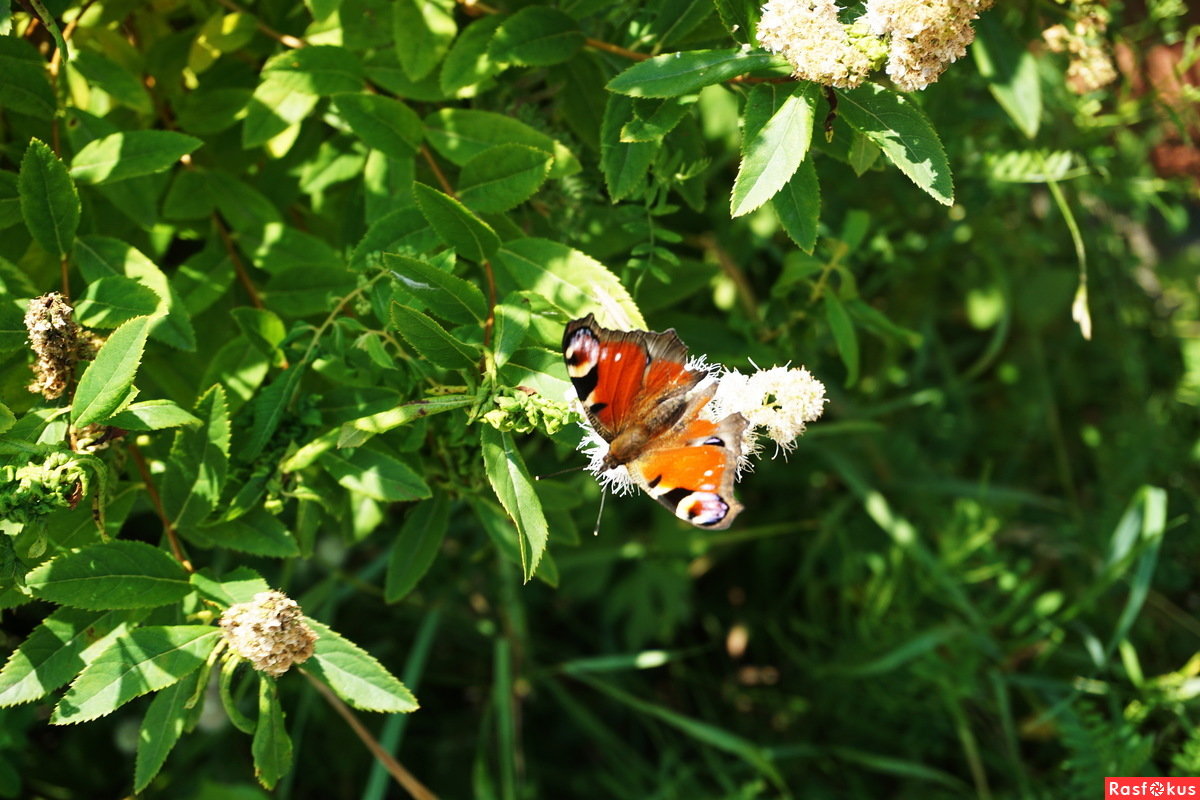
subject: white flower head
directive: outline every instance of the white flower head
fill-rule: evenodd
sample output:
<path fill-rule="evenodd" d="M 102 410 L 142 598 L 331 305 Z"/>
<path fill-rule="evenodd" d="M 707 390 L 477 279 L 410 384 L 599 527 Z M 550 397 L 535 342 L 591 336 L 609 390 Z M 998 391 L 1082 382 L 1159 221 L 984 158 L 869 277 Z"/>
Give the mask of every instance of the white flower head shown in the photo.
<path fill-rule="evenodd" d="M 794 439 L 804 432 L 807 423 L 820 418 L 826 401 L 824 384 L 803 367 L 776 366 L 768 369 L 761 369 L 748 376 L 734 370 L 728 370 L 721 376 L 717 391 L 705 412 L 715 419 L 722 419 L 729 414 L 740 413 L 758 433 L 759 429 L 786 453 L 795 446 Z M 758 445 L 754 435 L 747 434 L 743 444 L 743 456 L 756 453 Z"/>
<path fill-rule="evenodd" d="M 764 49 L 781 55 L 792 65 L 795 77 L 824 85 L 848 88 L 858 87 L 880 59 L 878 47 L 857 34 L 853 28 L 842 23 L 838 16 L 839 8 L 833 0 L 766 0 L 757 29 L 757 39 Z"/>

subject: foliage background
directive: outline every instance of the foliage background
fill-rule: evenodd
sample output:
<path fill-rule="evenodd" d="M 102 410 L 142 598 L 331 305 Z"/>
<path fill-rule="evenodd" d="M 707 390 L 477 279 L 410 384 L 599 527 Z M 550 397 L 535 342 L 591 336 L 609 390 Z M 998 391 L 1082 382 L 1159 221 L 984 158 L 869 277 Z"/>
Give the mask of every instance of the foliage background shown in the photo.
<path fill-rule="evenodd" d="M 1170 51 L 1182 73 L 1195 62 L 1186 4 L 1111 2 L 1109 39 L 1130 55 L 1117 82 L 1081 98 L 1064 85 L 1065 59 L 1038 44 L 1040 30 L 1080 13 L 1081 6 L 1014 2 L 986 13 L 980 25 L 989 50 L 1020 69 L 988 79 L 975 52 L 912 100 L 933 124 L 954 175 L 954 204 L 940 206 L 837 117 L 827 143 L 819 94 L 810 164 L 820 183 L 820 210 L 786 231 L 771 205 L 732 219 L 727 199 L 739 170 L 742 118 L 751 93 L 792 91 L 788 83 L 725 81 L 686 93 L 677 128 L 641 143 L 617 141 L 635 102 L 603 86 L 641 55 L 736 46 L 751 4 L 686 2 L 510 4 L 501 9 L 387 1 L 71 3 L 66 0 L 0 10 L 0 282 L 0 400 L 16 420 L 51 406 L 30 392 L 21 312 L 26 300 L 57 288 L 94 301 L 83 321 L 101 329 L 163 307 L 136 374 L 139 396 L 193 409 L 209 386 L 222 384 L 233 420 L 227 479 L 198 519 L 177 526 L 192 561 L 221 575 L 248 566 L 379 659 L 419 697 L 419 712 L 361 719 L 439 797 L 1094 797 L 1105 774 L 1200 774 L 1197 704 L 1197 330 L 1196 179 L 1170 171 L 1162 147 L 1188 148 L 1197 131 L 1193 87 L 1165 89 L 1138 57 Z M 832 402 L 789 457 L 765 461 L 738 488 L 747 509 L 729 532 L 689 530 L 644 497 L 609 500 L 597 538 L 589 535 L 600 492 L 587 474 L 538 483 L 550 539 L 534 581 L 522 582 L 522 559 L 535 555 L 495 501 L 484 449 L 516 445 L 534 475 L 579 464 L 577 431 L 512 387 L 533 384 L 557 402 L 566 383 L 554 349 L 564 321 L 589 311 L 597 293 L 549 295 L 532 272 L 472 249 L 472 220 L 420 187 L 458 191 L 482 183 L 472 206 L 504 243 L 540 236 L 604 263 L 656 331 L 674 326 L 693 351 L 733 367 L 802 362 L 827 384 Z M 0 711 L 0 788 L 6 796 L 113 797 L 130 793 L 144 698 L 83 726 L 48 726 L 55 696 Z M 94 138 L 145 129 L 195 136 L 191 149 L 125 181 L 73 164 L 83 215 L 60 259 L 31 228 L 17 181 L 33 137 L 68 164 Z M 393 791 L 365 748 L 302 678 L 278 681 L 296 766 L 273 790 L 280 797 L 381 797 Z M 144 793 L 149 797 L 259 797 L 250 745 L 213 699 Z M 5 532 L 4 643 L 15 649 L 54 606 L 20 589 L 24 569 L 97 539 L 88 502 Z M 121 440 L 99 455 L 114 481 L 107 507 L 109 534 L 167 547 L 148 485 L 184 477 L 167 430 L 135 431 L 147 473 Z M 470 131 L 536 176 L 511 196 L 486 189 L 487 156 L 468 169 L 462 143 L 445 134 L 448 109 L 496 112 L 523 124 L 510 131 L 491 118 Z M 475 286 L 463 308 L 415 289 L 416 257 Z M 458 407 L 369 434 L 353 422 L 427 397 Z M 1093 337 L 1085 341 L 1071 313 L 1083 249 Z M 413 541 L 445 525 L 432 563 L 413 563 Z M 141 294 L 94 264 L 107 245 Z M 511 339 L 476 318 L 476 295 L 508 322 Z M 302 43 L 346 48 L 296 69 Z M 44 21 L 49 16 L 71 42 L 65 64 Z M 561 252 L 540 244 L 532 261 L 562 266 Z M 184 622 L 186 608 L 165 608 L 161 624 Z M 608 283 L 600 299 L 625 303 Z"/>

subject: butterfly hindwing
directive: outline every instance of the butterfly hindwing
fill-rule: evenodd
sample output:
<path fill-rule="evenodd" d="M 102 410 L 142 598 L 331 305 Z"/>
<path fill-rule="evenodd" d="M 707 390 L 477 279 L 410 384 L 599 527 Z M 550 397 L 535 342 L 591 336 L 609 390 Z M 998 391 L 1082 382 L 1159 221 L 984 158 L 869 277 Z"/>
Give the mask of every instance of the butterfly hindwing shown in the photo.
<path fill-rule="evenodd" d="M 748 423 L 740 414 L 734 414 L 717 423 L 698 418 L 693 419 L 679 435 L 669 437 L 672 441 L 651 449 L 629 465 L 637 480 L 648 493 L 679 518 L 698 526 L 710 529 L 726 529 L 743 508 L 733 495 L 736 466 L 743 434 Z"/>

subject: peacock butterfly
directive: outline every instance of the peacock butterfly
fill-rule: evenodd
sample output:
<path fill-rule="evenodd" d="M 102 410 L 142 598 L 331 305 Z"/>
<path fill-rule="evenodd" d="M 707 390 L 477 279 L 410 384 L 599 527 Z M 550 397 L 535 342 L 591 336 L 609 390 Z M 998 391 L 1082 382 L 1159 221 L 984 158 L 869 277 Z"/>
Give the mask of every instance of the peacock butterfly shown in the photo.
<path fill-rule="evenodd" d="M 715 392 L 718 384 L 706 367 L 688 362 L 687 348 L 672 329 L 662 332 L 635 330 L 623 331 L 604 328 L 590 315 L 567 323 L 561 344 L 567 371 L 593 431 L 609 445 L 599 465 L 602 472 L 625 467 L 634 483 L 681 519 L 707 529 L 726 529 L 742 509 L 732 494 L 747 421 L 741 414 L 733 413 L 714 423 L 700 414 Z"/>

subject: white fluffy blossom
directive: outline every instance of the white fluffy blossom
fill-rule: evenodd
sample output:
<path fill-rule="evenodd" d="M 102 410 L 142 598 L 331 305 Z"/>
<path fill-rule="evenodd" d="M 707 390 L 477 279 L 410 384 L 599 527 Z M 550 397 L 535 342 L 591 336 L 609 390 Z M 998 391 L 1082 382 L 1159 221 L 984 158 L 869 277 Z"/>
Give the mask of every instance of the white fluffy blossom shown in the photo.
<path fill-rule="evenodd" d="M 302 611 L 295 601 L 278 591 L 258 592 L 251 602 L 232 605 L 221 615 L 220 624 L 224 638 L 233 652 L 250 662 L 255 669 L 276 676 L 285 673 L 290 667 L 304 662 L 313 654 L 317 635 L 304 621 Z"/>
<path fill-rule="evenodd" d="M 896 85 L 904 91 L 920 90 L 937 80 L 948 65 L 964 55 L 975 36 L 971 24 L 983 10 L 991 6 L 993 0 L 868 0 L 862 19 L 874 35 L 887 39 L 888 57 L 886 72 Z"/>
<path fill-rule="evenodd" d="M 1067 85 L 1074 92 L 1081 95 L 1098 89 L 1117 79 L 1117 72 L 1103 35 L 1108 23 L 1100 13 L 1084 13 L 1070 29 L 1060 23 L 1043 31 L 1043 38 L 1053 52 L 1069 52 L 1071 57 L 1066 76 Z"/>
<path fill-rule="evenodd" d="M 718 420 L 731 413 L 741 413 L 755 430 L 747 434 L 742 451 L 748 455 L 755 451 L 754 434 L 762 432 L 786 452 L 795 446 L 794 440 L 805 431 L 806 423 L 816 420 L 822 415 L 826 399 L 824 385 L 804 367 L 792 368 L 778 366 L 745 375 L 731 369 L 722 375 L 715 395 L 706 410 L 706 415 Z"/>
<path fill-rule="evenodd" d="M 790 63 L 797 78 L 840 88 L 858 87 L 877 64 L 879 53 L 850 27 L 842 24 L 838 17 L 839 7 L 831 0 L 768 0 L 763 7 L 757 30 L 758 41 L 766 50 L 780 54 Z"/>

